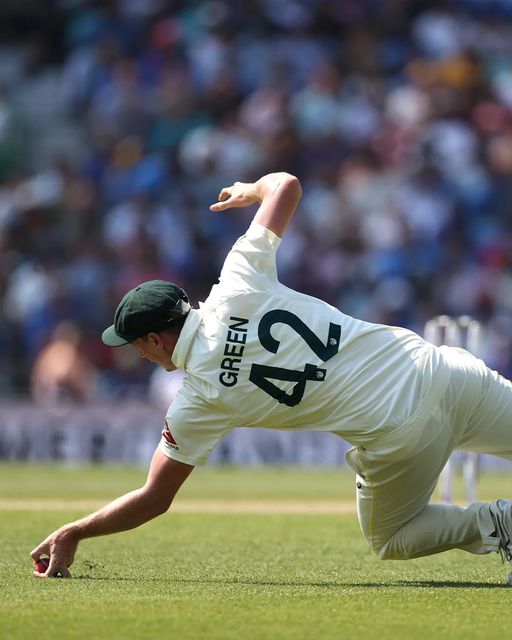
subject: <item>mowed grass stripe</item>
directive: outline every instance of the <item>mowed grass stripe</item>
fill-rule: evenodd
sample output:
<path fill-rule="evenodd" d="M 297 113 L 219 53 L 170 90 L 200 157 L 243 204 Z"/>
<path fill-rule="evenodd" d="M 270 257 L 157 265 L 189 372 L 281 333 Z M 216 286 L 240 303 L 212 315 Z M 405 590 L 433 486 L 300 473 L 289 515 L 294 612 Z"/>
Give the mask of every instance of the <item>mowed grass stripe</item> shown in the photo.
<path fill-rule="evenodd" d="M 216 501 L 233 502 L 254 501 L 327 502 L 334 504 L 354 502 L 356 490 L 354 472 L 345 468 L 257 467 L 244 468 L 216 465 L 195 470 L 180 490 L 175 505 L 182 501 Z M 56 500 L 60 502 L 77 501 L 100 505 L 145 484 L 147 468 L 112 464 L 73 466 L 61 463 L 47 464 L 23 464 L 0 462 L 0 500 Z M 493 473 L 483 472 L 478 483 L 477 500 L 489 500 L 512 497 L 512 473 Z M 455 479 L 455 500 L 461 504 L 464 500 L 463 479 L 458 473 Z"/>
<path fill-rule="evenodd" d="M 356 506 L 354 501 L 327 501 L 273 500 L 263 501 L 255 499 L 247 500 L 209 500 L 205 501 L 197 500 L 182 500 L 176 499 L 171 508 L 172 512 L 183 513 L 221 513 L 270 515 L 279 514 L 302 515 L 338 515 L 355 514 Z M 0 511 L 94 511 L 105 505 L 105 500 L 62 500 L 40 499 L 35 500 L 23 499 L 0 499 Z M 462 505 L 462 501 L 457 503 Z"/>
<path fill-rule="evenodd" d="M 332 501 L 291 501 L 273 500 L 269 501 L 253 500 L 210 500 L 206 501 L 196 500 L 182 500 L 176 499 L 171 508 L 172 512 L 187 513 L 228 513 L 251 514 L 288 514 L 305 515 L 312 514 L 340 515 L 355 513 L 355 503 L 351 501 L 336 502 Z M 23 499 L 0 499 L 0 511 L 72 511 L 95 510 L 105 505 L 105 501 L 93 500 L 62 500 L 40 499 L 35 500 Z"/>

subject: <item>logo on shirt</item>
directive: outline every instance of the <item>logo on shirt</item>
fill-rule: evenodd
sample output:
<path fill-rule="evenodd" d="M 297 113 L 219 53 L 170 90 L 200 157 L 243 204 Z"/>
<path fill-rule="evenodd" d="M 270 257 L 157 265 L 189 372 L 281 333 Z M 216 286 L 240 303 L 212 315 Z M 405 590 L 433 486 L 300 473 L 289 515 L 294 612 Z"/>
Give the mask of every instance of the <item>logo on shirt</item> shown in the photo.
<path fill-rule="evenodd" d="M 164 426 L 164 430 L 163 428 L 162 435 L 163 437 L 170 446 L 174 449 L 178 450 L 179 448 L 171 432 L 167 419 L 165 419 Z"/>

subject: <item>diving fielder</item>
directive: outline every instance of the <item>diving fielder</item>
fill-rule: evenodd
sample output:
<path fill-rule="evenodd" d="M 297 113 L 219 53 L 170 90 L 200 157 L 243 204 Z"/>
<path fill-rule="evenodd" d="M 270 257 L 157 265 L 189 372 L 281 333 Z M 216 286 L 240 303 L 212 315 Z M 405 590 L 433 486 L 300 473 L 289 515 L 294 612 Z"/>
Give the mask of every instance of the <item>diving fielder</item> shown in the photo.
<path fill-rule="evenodd" d="M 68 575 L 79 540 L 131 529 L 167 511 L 177 491 L 195 466 L 204 464 L 215 445 L 236 426 L 330 431 L 354 445 L 345 456 L 356 474 L 358 516 L 364 537 L 381 559 L 408 559 L 457 548 L 478 554 L 499 551 L 512 563 L 512 500 L 473 504 L 466 508 L 448 504 L 428 504 L 440 473 L 453 449 L 495 454 L 512 460 L 512 385 L 465 350 L 433 346 L 411 331 L 357 320 L 320 300 L 289 289 L 277 281 L 276 251 L 302 194 L 299 181 L 287 173 L 266 174 L 255 183 L 237 183 L 222 190 L 212 212 L 261 204 L 246 234 L 236 242 L 225 261 L 218 283 L 198 309 L 191 309 L 185 292 L 174 284 L 158 280 L 144 283 L 125 294 L 116 311 L 114 324 L 103 332 L 103 342 L 114 347 L 129 343 L 144 357 L 170 371 L 179 368 L 187 373 L 182 389 L 168 410 L 161 442 L 156 449 L 145 485 L 84 518 L 57 529 L 31 553 L 36 562 L 43 553 L 51 557 L 47 571 L 36 576 Z"/>

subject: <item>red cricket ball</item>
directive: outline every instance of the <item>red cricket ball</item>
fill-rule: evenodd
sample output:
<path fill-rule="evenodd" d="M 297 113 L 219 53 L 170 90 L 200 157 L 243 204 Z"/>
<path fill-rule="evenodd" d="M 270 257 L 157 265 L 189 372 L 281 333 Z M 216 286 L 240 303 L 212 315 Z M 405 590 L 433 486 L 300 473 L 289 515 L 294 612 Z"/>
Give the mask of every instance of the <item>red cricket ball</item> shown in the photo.
<path fill-rule="evenodd" d="M 35 571 L 39 573 L 45 573 L 49 565 L 49 558 L 45 557 L 39 559 L 39 560 L 36 564 L 35 562 L 34 571 Z"/>

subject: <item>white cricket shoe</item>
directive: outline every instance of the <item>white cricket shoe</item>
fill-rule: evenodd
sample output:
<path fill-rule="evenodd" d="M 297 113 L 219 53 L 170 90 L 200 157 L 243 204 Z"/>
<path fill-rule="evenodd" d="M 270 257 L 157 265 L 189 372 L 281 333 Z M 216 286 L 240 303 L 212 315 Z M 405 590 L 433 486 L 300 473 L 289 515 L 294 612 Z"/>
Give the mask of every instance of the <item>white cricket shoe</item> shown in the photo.
<path fill-rule="evenodd" d="M 489 505 L 491 517 L 495 526 L 496 537 L 499 537 L 499 550 L 503 561 L 507 560 L 512 566 L 512 501 L 499 499 Z M 508 584 L 512 587 L 512 571 L 508 577 Z"/>

